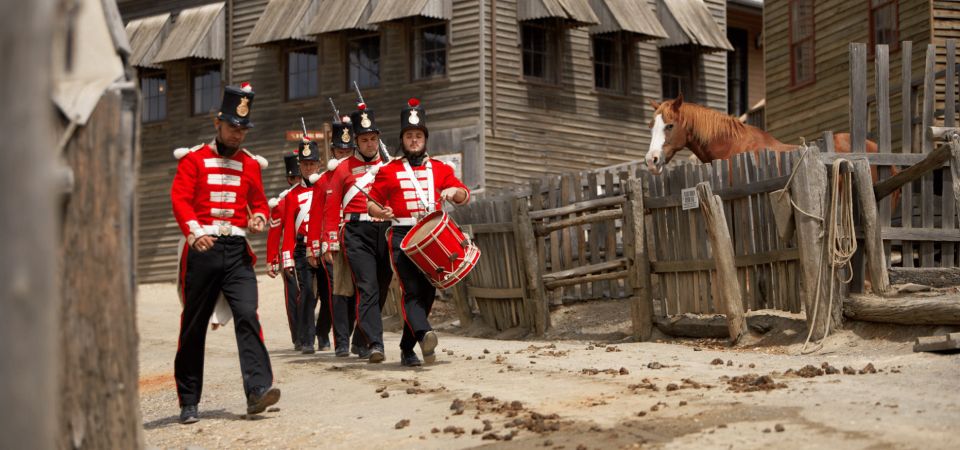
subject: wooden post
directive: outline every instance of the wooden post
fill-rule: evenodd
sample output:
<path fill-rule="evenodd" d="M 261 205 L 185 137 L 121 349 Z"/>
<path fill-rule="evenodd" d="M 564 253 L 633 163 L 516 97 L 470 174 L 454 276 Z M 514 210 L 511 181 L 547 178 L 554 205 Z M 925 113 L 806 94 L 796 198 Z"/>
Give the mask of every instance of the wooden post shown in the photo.
<path fill-rule="evenodd" d="M 801 290 L 808 327 L 813 328 L 812 339 L 820 339 L 825 336 L 828 320 L 832 329 L 841 324 L 841 296 L 835 295 L 833 309 L 828 311 L 830 283 L 838 283 L 831 273 L 829 264 L 824 262 L 827 250 L 825 222 L 828 211 L 826 203 L 828 193 L 826 168 L 817 156 L 817 149 L 811 146 L 810 153 L 795 166 L 796 174 L 790 186 L 792 197 L 799 208 L 807 213 L 796 211 L 795 215 L 802 276 Z M 818 292 L 818 278 L 820 278 L 819 307 L 816 307 Z M 843 291 L 835 286 L 835 293 Z"/>
<path fill-rule="evenodd" d="M 731 345 L 735 345 L 747 330 L 743 306 L 743 300 L 738 281 L 733 246 L 725 216 L 722 202 L 719 196 L 713 194 L 709 182 L 702 182 L 697 185 L 697 192 L 700 203 L 699 207 L 703 215 L 716 267 L 719 296 L 726 315 Z"/>
<path fill-rule="evenodd" d="M 849 78 L 850 82 L 849 89 L 849 123 L 851 135 L 851 153 L 865 153 L 867 122 L 867 108 L 866 45 L 862 43 L 849 43 Z"/>
<path fill-rule="evenodd" d="M 58 449 L 58 369 L 61 359 L 59 342 L 60 266 L 55 256 L 59 239 L 56 226 L 56 196 L 60 190 L 54 177 L 56 139 L 51 92 L 52 35 L 57 24 L 55 7 L 60 3 L 49 0 L 8 3 L 0 20 L 0 38 L 5 44 L 0 96 L 10 103 L 0 110 L 0 123 L 3 129 L 4 150 L 0 152 L 0 224 L 0 234 L 6 238 L 0 254 L 6 262 L 0 270 L 0 357 L 0 402 L 5 410 L 0 426 L 4 447 L 23 449 Z"/>
<path fill-rule="evenodd" d="M 951 151 L 952 155 L 950 165 L 951 163 L 951 168 L 952 180 L 955 204 L 955 213 L 960 221 L 960 143 L 956 140 L 952 140 L 950 143 Z"/>
<path fill-rule="evenodd" d="M 889 292 L 890 286 L 880 227 L 877 208 L 872 190 L 872 180 L 869 163 L 864 159 L 854 159 L 852 163 L 854 170 L 855 186 L 860 207 L 861 222 L 864 227 L 864 239 L 866 250 L 867 268 L 870 278 L 873 292 L 881 295 Z"/>
<path fill-rule="evenodd" d="M 625 184 L 626 200 L 623 205 L 623 231 L 624 255 L 627 260 L 628 277 L 627 279 L 628 287 L 631 291 L 631 307 L 633 330 L 634 337 L 640 341 L 650 341 L 653 325 L 653 316 L 652 299 L 650 293 L 650 264 L 646 252 L 643 194 L 641 186 L 641 180 L 637 178 L 631 178 Z"/>
<path fill-rule="evenodd" d="M 514 218 L 515 233 L 518 251 L 524 263 L 527 290 L 524 301 L 526 312 L 531 318 L 530 322 L 535 326 L 533 330 L 536 336 L 542 336 L 549 326 L 549 310 L 545 288 L 543 284 L 543 270 L 539 263 L 537 248 L 537 241 L 530 217 L 529 205 L 526 197 L 521 197 L 514 200 L 515 213 Z"/>
<path fill-rule="evenodd" d="M 472 325 L 472 312 L 466 290 L 466 282 L 464 280 L 453 287 L 451 291 L 457 313 L 460 320 L 460 325 L 461 329 L 466 329 Z"/>

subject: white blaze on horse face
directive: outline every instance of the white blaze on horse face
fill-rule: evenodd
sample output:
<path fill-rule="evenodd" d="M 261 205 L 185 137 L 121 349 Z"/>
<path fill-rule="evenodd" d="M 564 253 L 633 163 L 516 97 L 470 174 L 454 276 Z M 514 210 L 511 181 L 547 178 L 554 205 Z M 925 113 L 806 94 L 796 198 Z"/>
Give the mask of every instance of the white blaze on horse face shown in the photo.
<path fill-rule="evenodd" d="M 651 144 L 645 157 L 645 161 L 650 171 L 655 174 L 659 174 L 663 161 L 662 149 L 666 139 L 665 132 L 665 124 L 660 113 L 655 118 L 653 126 L 651 130 Z"/>

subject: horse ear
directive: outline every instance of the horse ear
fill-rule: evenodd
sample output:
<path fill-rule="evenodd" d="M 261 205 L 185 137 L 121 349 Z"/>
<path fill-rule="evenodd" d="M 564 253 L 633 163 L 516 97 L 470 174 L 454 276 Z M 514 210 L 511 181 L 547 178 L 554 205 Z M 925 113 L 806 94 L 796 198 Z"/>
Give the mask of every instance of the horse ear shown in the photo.
<path fill-rule="evenodd" d="M 683 103 L 683 93 L 681 92 L 673 102 L 672 106 L 675 111 L 678 111 L 680 107 Z"/>
<path fill-rule="evenodd" d="M 658 103 L 655 101 L 651 99 L 650 98 L 649 102 L 652 107 L 653 107 L 654 111 L 658 110 L 660 106 L 660 103 Z"/>

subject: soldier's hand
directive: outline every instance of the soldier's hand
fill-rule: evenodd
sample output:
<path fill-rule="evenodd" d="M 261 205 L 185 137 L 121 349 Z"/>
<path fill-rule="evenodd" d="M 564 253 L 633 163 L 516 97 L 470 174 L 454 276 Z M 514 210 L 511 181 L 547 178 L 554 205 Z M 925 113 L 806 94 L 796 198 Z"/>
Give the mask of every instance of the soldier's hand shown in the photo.
<path fill-rule="evenodd" d="M 455 187 L 451 187 L 443 190 L 440 194 L 441 200 L 448 201 L 454 203 L 458 203 L 457 200 L 458 195 L 462 192 L 462 189 Z"/>
<path fill-rule="evenodd" d="M 324 253 L 323 258 L 324 262 L 328 264 L 333 264 L 333 260 L 334 256 L 332 251 L 329 251 Z"/>
<path fill-rule="evenodd" d="M 271 278 L 276 278 L 278 274 L 277 268 L 276 264 L 268 263 L 268 268 L 267 275 Z"/>
<path fill-rule="evenodd" d="M 194 249 L 200 252 L 205 252 L 212 248 L 217 238 L 209 235 L 204 235 L 194 241 L 193 246 Z"/>
<path fill-rule="evenodd" d="M 265 227 L 265 223 L 264 219 L 260 216 L 254 216 L 249 220 L 248 227 L 251 233 L 255 234 L 261 232 Z"/>
<path fill-rule="evenodd" d="M 288 268 L 284 268 L 284 270 L 287 275 L 287 276 L 292 277 L 295 275 L 295 267 L 286 267 Z"/>
<path fill-rule="evenodd" d="M 380 219 L 385 220 L 392 220 L 396 217 L 391 207 L 386 207 L 381 209 L 380 208 L 379 215 L 378 213 Z"/>
<path fill-rule="evenodd" d="M 307 261 L 310 266 L 314 268 L 318 268 L 318 260 L 316 256 L 312 255 L 311 255 L 307 257 Z"/>

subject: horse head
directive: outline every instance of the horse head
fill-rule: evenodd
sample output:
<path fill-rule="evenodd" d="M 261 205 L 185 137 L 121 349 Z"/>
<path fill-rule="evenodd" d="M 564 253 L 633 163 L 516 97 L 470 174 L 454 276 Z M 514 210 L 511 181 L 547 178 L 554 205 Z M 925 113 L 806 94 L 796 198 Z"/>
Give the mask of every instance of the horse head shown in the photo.
<path fill-rule="evenodd" d="M 677 98 L 659 103 L 651 100 L 650 102 L 654 109 L 654 118 L 651 122 L 651 140 L 649 149 L 645 157 L 645 161 L 650 172 L 656 175 L 661 173 L 663 167 L 670 162 L 676 153 L 687 146 L 689 134 L 682 122 L 680 115 L 680 108 L 684 102 L 682 92 Z"/>

